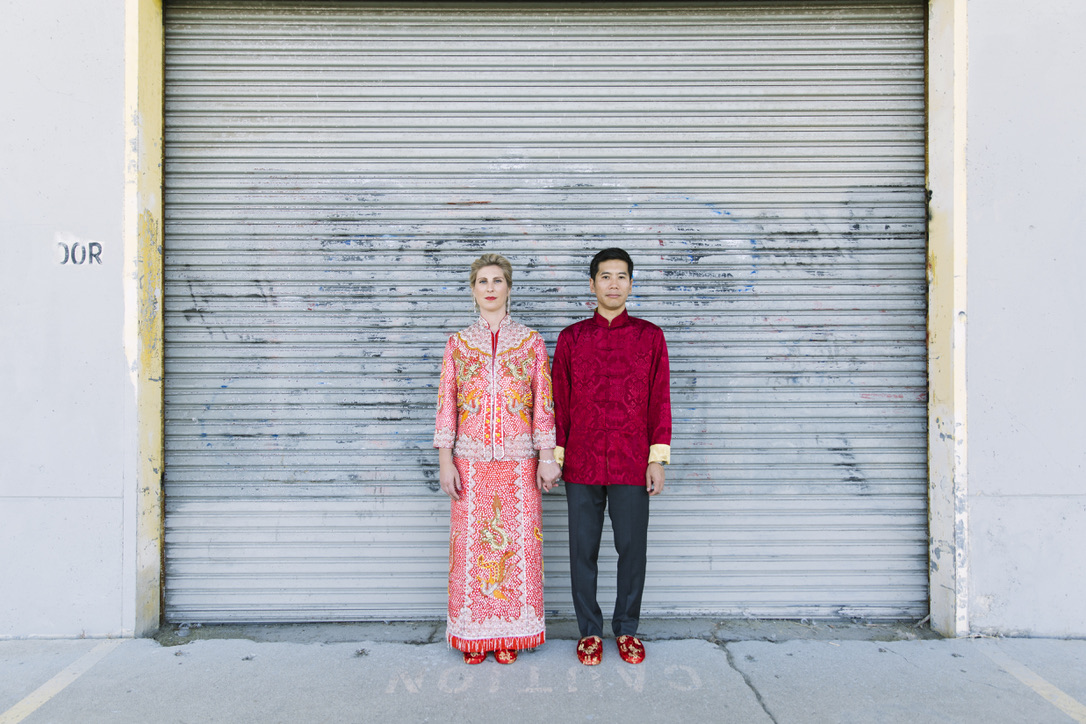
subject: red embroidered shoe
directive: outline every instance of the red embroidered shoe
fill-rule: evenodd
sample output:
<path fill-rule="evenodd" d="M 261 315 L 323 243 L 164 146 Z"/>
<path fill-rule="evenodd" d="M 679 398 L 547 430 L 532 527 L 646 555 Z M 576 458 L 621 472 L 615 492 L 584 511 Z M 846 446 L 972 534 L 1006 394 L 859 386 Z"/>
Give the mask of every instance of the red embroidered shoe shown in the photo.
<path fill-rule="evenodd" d="M 588 636 L 580 639 L 577 648 L 577 655 L 581 664 L 588 666 L 593 666 L 601 663 L 602 655 L 602 639 L 598 636 Z"/>
<path fill-rule="evenodd" d="M 637 637 L 628 635 L 618 636 L 616 640 L 621 658 L 626 662 L 630 664 L 639 664 L 643 662 L 645 658 L 645 648 L 643 644 Z"/>
<path fill-rule="evenodd" d="M 481 664 L 486 659 L 486 652 L 463 652 L 464 661 L 466 664 L 473 665 Z"/>
<path fill-rule="evenodd" d="M 517 658 L 517 651 L 512 649 L 505 650 L 501 650 L 495 651 L 495 660 L 501 664 L 511 664 L 515 662 Z"/>

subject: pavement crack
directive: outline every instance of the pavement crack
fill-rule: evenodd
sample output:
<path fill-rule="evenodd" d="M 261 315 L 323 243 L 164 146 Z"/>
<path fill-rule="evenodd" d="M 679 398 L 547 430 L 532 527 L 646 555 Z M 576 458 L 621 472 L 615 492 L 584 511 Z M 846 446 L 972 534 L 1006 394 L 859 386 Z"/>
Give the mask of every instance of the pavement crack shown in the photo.
<path fill-rule="evenodd" d="M 889 653 L 897 656 L 905 662 L 917 670 L 921 670 L 922 668 L 913 662 L 904 654 L 889 648 L 883 647 L 879 647 L 878 650 L 881 653 Z"/>
<path fill-rule="evenodd" d="M 769 709 L 761 694 L 749 676 L 736 665 L 733 653 L 728 645 L 722 644 L 720 645 L 724 650 L 729 666 L 740 675 L 748 687 L 755 697 L 759 705 L 767 716 L 774 724 L 778 724 L 776 719 Z"/>

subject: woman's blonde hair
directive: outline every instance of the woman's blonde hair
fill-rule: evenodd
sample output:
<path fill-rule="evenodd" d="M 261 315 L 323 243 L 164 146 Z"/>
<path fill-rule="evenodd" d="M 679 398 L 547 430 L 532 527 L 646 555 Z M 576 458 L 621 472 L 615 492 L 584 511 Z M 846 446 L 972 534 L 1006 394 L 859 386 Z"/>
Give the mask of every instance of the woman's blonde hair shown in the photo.
<path fill-rule="evenodd" d="M 506 281 L 510 289 L 513 287 L 512 275 L 513 277 L 512 267 L 509 261 L 503 255 L 492 253 L 488 253 L 481 256 L 473 262 L 470 269 L 469 286 L 474 287 L 478 272 L 482 268 L 488 266 L 497 266 L 501 268 Z"/>

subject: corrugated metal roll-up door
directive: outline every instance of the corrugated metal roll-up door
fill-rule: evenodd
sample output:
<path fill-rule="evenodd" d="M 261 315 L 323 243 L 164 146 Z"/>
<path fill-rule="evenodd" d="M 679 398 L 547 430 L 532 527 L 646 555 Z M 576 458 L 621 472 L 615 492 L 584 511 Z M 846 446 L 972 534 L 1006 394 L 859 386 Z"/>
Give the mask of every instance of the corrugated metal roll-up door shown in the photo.
<path fill-rule="evenodd" d="M 711 5 L 475 5 L 185 2 L 166 3 L 166 612 L 172 622 L 404 619 L 442 616 L 445 607 L 448 503 L 437 487 L 432 431 L 439 363 L 446 336 L 472 321 L 466 269 L 481 251 L 505 252 L 515 264 L 514 315 L 543 333 L 552 351 L 559 329 L 590 312 L 586 265 L 593 251 L 612 244 L 630 250 L 639 266 L 630 311 L 664 327 L 671 349 L 675 429 L 668 490 L 653 502 L 645 616 L 707 612 L 721 616 L 910 618 L 927 612 L 924 108 L 924 2 L 752 2 Z M 569 614 L 564 500 L 560 493 L 545 500 L 547 609 Z M 614 553 L 604 544 L 601 602 L 613 600 Z"/>

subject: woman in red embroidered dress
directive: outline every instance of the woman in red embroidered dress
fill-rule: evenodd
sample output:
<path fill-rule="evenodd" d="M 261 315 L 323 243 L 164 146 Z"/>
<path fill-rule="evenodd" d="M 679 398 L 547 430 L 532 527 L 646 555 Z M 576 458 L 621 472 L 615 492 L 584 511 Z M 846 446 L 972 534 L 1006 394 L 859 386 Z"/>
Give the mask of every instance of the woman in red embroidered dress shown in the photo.
<path fill-rule="evenodd" d="M 452 499 L 447 641 L 463 653 L 466 663 L 481 663 L 491 650 L 500 663 L 513 663 L 518 649 L 534 648 L 545 641 L 542 576 L 541 492 L 551 489 L 561 472 L 554 459 L 555 431 L 550 369 L 545 343 L 538 333 L 511 319 L 507 307 L 512 283 L 512 267 L 502 255 L 484 254 L 471 265 L 470 287 L 481 316 L 474 324 L 448 338 L 442 365 L 434 446 L 439 449 L 441 489 Z"/>

